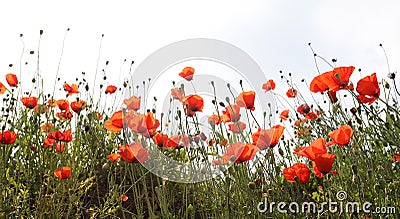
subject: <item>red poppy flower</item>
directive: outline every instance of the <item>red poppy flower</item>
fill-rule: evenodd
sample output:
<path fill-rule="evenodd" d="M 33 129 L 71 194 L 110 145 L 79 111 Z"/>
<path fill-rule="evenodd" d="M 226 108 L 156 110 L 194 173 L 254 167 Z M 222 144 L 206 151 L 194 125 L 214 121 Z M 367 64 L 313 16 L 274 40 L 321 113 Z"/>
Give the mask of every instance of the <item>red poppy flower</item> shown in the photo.
<path fill-rule="evenodd" d="M 48 99 L 46 103 L 47 106 L 49 107 L 53 107 L 57 106 L 57 101 L 54 99 Z"/>
<path fill-rule="evenodd" d="M 71 129 L 66 130 L 68 131 L 63 132 L 64 137 L 63 140 L 60 141 L 67 142 L 71 142 L 72 140 L 72 138 Z"/>
<path fill-rule="evenodd" d="M 184 106 L 188 116 L 193 116 L 196 111 L 197 112 L 202 112 L 202 110 L 204 106 L 204 102 L 203 98 L 198 95 L 194 94 L 195 95 L 190 95 L 184 98 L 183 103 Z M 193 115 L 192 114 L 193 112 Z"/>
<path fill-rule="evenodd" d="M 334 154 L 325 153 L 323 154 L 316 154 L 315 157 L 315 163 L 316 167 L 322 174 L 326 174 L 330 172 L 331 172 L 333 163 L 335 159 L 336 155 Z"/>
<path fill-rule="evenodd" d="M 274 90 L 276 86 L 275 82 L 271 79 L 267 81 L 267 82 L 262 85 L 262 89 L 266 90 L 264 91 L 267 92 L 271 90 Z"/>
<path fill-rule="evenodd" d="M 103 119 L 103 115 L 101 113 L 97 112 L 90 112 L 89 114 L 88 112 L 88 117 L 91 118 L 97 119 L 98 120 L 102 120 Z"/>
<path fill-rule="evenodd" d="M 285 128 L 284 126 L 279 125 L 275 125 L 270 129 L 262 130 L 259 128 L 257 132 L 252 135 L 253 144 L 259 148 L 261 150 L 263 150 L 269 147 L 270 148 L 274 147 L 278 144 L 281 137 Z"/>
<path fill-rule="evenodd" d="M 221 117 L 215 114 L 211 115 L 208 119 L 208 122 L 210 125 L 212 120 L 215 125 L 219 125 L 222 121 Z"/>
<path fill-rule="evenodd" d="M 165 148 L 172 148 L 179 149 L 183 147 L 186 147 L 190 145 L 190 140 L 188 136 L 180 134 L 181 135 L 177 135 L 173 136 L 170 138 L 168 140 L 164 145 Z"/>
<path fill-rule="evenodd" d="M 304 103 L 305 104 L 300 104 L 302 105 L 298 106 L 297 111 L 298 112 L 301 114 L 303 114 L 303 115 L 308 113 L 310 112 L 310 108 L 308 104 Z"/>
<path fill-rule="evenodd" d="M 302 163 L 297 163 L 292 166 L 288 167 L 283 170 L 283 174 L 285 178 L 288 182 L 296 182 L 295 178 L 297 177 L 300 183 L 303 184 L 307 183 L 309 181 L 310 177 L 311 171 L 307 165 Z"/>
<path fill-rule="evenodd" d="M 367 103 L 371 104 L 378 98 L 380 94 L 380 90 L 378 81 L 377 80 L 376 73 L 374 73 L 370 76 L 367 76 L 361 79 L 357 82 L 357 87 L 356 89 L 359 94 L 358 96 L 359 100 L 363 103 Z"/>
<path fill-rule="evenodd" d="M 320 138 L 310 142 L 312 143 L 308 146 L 304 146 L 299 149 L 295 149 L 294 152 L 295 150 L 294 154 L 305 157 L 313 161 L 315 160 L 316 154 L 323 154 L 327 153 L 326 142 L 326 140 L 322 138 Z"/>
<path fill-rule="evenodd" d="M 49 112 L 49 108 L 47 106 L 43 104 L 37 104 L 34 109 L 35 112 L 41 114 L 45 114 L 43 113 Z"/>
<path fill-rule="evenodd" d="M 6 75 L 6 80 L 9 85 L 9 86 L 13 87 L 17 87 L 18 83 L 18 80 L 16 75 L 11 73 L 10 73 Z"/>
<path fill-rule="evenodd" d="M 65 140 L 64 139 L 64 133 L 63 133 L 60 131 L 56 131 L 54 132 L 50 132 L 47 136 L 47 138 L 52 139 L 59 141 Z"/>
<path fill-rule="evenodd" d="M 70 177 L 71 173 L 71 168 L 67 167 L 64 166 L 64 167 L 55 170 L 54 173 L 55 176 L 60 179 L 66 179 Z"/>
<path fill-rule="evenodd" d="M 157 131 L 156 131 L 157 129 L 160 125 L 160 123 L 158 119 L 155 119 L 153 113 L 149 112 L 145 115 L 145 119 L 147 128 L 147 132 L 146 132 L 142 135 L 148 138 L 152 138 L 155 135 Z"/>
<path fill-rule="evenodd" d="M 400 153 L 397 153 L 393 155 L 392 160 L 394 162 L 400 162 Z"/>
<path fill-rule="evenodd" d="M 38 98 L 36 97 L 22 97 L 21 100 L 24 106 L 30 109 L 32 109 L 36 107 L 37 106 Z"/>
<path fill-rule="evenodd" d="M 150 152 L 143 147 L 141 143 L 137 142 L 133 142 L 133 143 L 120 146 L 118 152 L 121 157 L 125 162 L 132 163 L 132 162 L 137 163 L 141 163 L 147 161 Z"/>
<path fill-rule="evenodd" d="M 30 149 L 34 152 L 37 152 L 37 148 L 33 145 L 30 145 Z"/>
<path fill-rule="evenodd" d="M 303 119 L 297 120 L 295 121 L 294 126 L 299 127 L 300 126 L 304 126 L 304 125 L 307 121 L 307 119 L 305 118 L 301 118 Z"/>
<path fill-rule="evenodd" d="M 71 120 L 69 119 L 73 118 L 73 114 L 68 110 L 61 112 L 57 112 L 56 115 L 56 117 L 61 119 L 64 120 Z"/>
<path fill-rule="evenodd" d="M 50 128 L 53 128 L 53 124 L 48 122 L 46 123 L 41 126 L 41 130 L 47 132 L 48 132 L 52 129 Z"/>
<path fill-rule="evenodd" d="M 79 113 L 86 108 L 86 101 L 82 100 L 77 100 L 79 101 L 75 101 L 71 102 L 71 108 L 74 112 Z"/>
<path fill-rule="evenodd" d="M 254 108 L 255 94 L 257 94 L 253 91 L 247 91 L 249 92 L 244 92 L 240 93 L 240 94 L 236 99 L 236 103 L 239 107 L 243 107 L 250 110 L 254 111 L 255 107 Z"/>
<path fill-rule="evenodd" d="M 121 110 L 114 113 L 111 118 L 104 123 L 104 127 L 108 130 L 113 132 L 116 133 L 122 130 L 123 126 L 123 115 L 122 110 Z"/>
<path fill-rule="evenodd" d="M 126 99 L 123 101 L 126 106 L 127 106 L 127 110 L 131 110 L 136 111 L 140 109 L 140 107 L 141 97 L 131 96 L 130 98 Z"/>
<path fill-rule="evenodd" d="M 310 112 L 306 114 L 305 118 L 309 120 L 313 120 L 318 118 L 318 114 L 317 114 L 314 112 Z"/>
<path fill-rule="evenodd" d="M 4 94 L 6 90 L 7 90 L 5 86 L 0 82 L 0 94 Z"/>
<path fill-rule="evenodd" d="M 289 115 L 289 110 L 287 109 L 285 110 L 283 110 L 280 115 L 280 118 L 285 121 L 288 119 Z"/>
<path fill-rule="evenodd" d="M 43 147 L 48 148 L 53 147 L 56 141 L 55 139 L 47 138 L 44 140 Z"/>
<path fill-rule="evenodd" d="M 172 88 L 171 90 L 171 94 L 173 97 L 173 98 L 178 100 L 182 102 L 185 96 L 185 93 L 183 88 L 177 87 L 176 88 Z"/>
<path fill-rule="evenodd" d="M 168 135 L 160 133 L 158 133 L 154 135 L 153 138 L 154 143 L 160 147 L 164 147 L 164 146 L 167 142 L 169 138 Z"/>
<path fill-rule="evenodd" d="M 61 143 L 59 144 L 57 144 L 55 148 L 56 151 L 60 153 L 63 153 L 61 152 L 65 151 L 66 147 L 65 144 Z"/>
<path fill-rule="evenodd" d="M 219 140 L 219 145 L 223 146 L 227 146 L 228 144 L 228 140 L 224 138 L 220 139 Z"/>
<path fill-rule="evenodd" d="M 108 85 L 105 91 L 106 94 L 111 94 L 115 93 L 115 92 L 117 89 L 117 87 L 113 85 Z"/>
<path fill-rule="evenodd" d="M 194 71 L 195 71 L 194 68 L 190 67 L 186 67 L 182 70 L 183 71 L 179 73 L 179 77 L 180 76 L 188 81 L 191 81 L 193 79 Z"/>
<path fill-rule="evenodd" d="M 233 133 L 237 133 L 244 132 L 242 131 L 246 128 L 246 124 L 243 122 L 239 121 L 236 123 L 232 123 L 228 124 L 229 130 L 233 132 Z"/>
<path fill-rule="evenodd" d="M 323 92 L 328 90 L 332 90 L 336 91 L 347 87 L 349 82 L 349 79 L 355 68 L 356 67 L 350 66 L 348 67 L 341 67 L 335 68 L 331 71 L 329 71 L 315 77 L 310 84 L 310 90 L 313 92 Z"/>
<path fill-rule="evenodd" d="M 110 154 L 106 157 L 113 162 L 114 162 L 118 161 L 120 157 L 119 154 L 113 153 Z"/>
<path fill-rule="evenodd" d="M 239 121 L 240 117 L 241 117 L 240 112 L 240 107 L 238 105 L 234 104 L 235 105 L 230 105 L 226 107 L 224 111 L 222 111 L 223 115 L 221 116 L 221 120 L 224 122 L 235 122 Z"/>
<path fill-rule="evenodd" d="M 17 135 L 17 134 L 8 130 L 5 131 L 1 133 L 0 131 L 0 143 L 3 144 L 12 144 L 16 141 Z"/>
<path fill-rule="evenodd" d="M 231 144 L 227 147 L 226 151 L 222 156 L 222 160 L 217 161 L 218 164 L 227 164 L 229 161 L 237 163 L 241 163 L 247 161 L 252 160 L 255 156 L 258 151 L 258 148 L 251 144 L 246 144 L 242 142 L 236 142 Z"/>
<path fill-rule="evenodd" d="M 130 128 L 135 132 L 139 134 L 141 134 L 147 132 L 147 128 L 145 115 L 144 114 L 134 113 L 136 114 L 132 114 L 128 116 L 127 115 L 128 124 L 129 128 Z"/>
<path fill-rule="evenodd" d="M 68 100 L 62 99 L 61 100 L 57 100 L 56 103 L 59 109 L 63 111 L 65 110 L 69 110 L 69 104 Z"/>
<path fill-rule="evenodd" d="M 72 136 L 70 128 L 69 130 L 68 130 L 64 132 L 59 131 L 51 132 L 49 133 L 47 138 L 57 140 L 55 141 L 71 142 L 72 140 Z"/>
<path fill-rule="evenodd" d="M 312 164 L 315 176 L 319 178 L 323 178 L 325 174 L 324 174 L 321 172 L 319 170 L 316 165 L 315 161 L 312 161 Z"/>
<path fill-rule="evenodd" d="M 350 141 L 353 133 L 353 129 L 348 125 L 344 125 L 333 131 L 328 135 L 332 138 L 334 144 L 338 144 L 337 145 L 343 146 L 347 145 Z"/>
<path fill-rule="evenodd" d="M 289 98 L 293 98 L 297 96 L 298 91 L 296 89 L 292 88 L 290 88 L 286 93 L 287 97 Z"/>
<path fill-rule="evenodd" d="M 128 196 L 124 194 L 122 194 L 118 199 L 117 197 L 117 201 L 121 201 L 124 202 L 128 200 Z"/>
<path fill-rule="evenodd" d="M 296 135 L 299 137 L 307 136 L 310 132 L 313 129 L 309 126 L 302 126 L 304 127 L 300 127 L 296 132 Z"/>
<path fill-rule="evenodd" d="M 156 129 L 158 128 L 160 124 L 159 120 L 155 119 L 152 112 L 149 112 L 145 114 L 133 114 L 132 116 L 128 116 L 128 126 L 135 132 L 149 138 L 153 137 L 156 133 Z"/>
<path fill-rule="evenodd" d="M 68 96 L 71 96 L 73 94 L 78 94 L 79 92 L 78 87 L 79 86 L 75 84 L 71 84 L 71 87 L 69 84 L 65 83 L 63 86 L 64 89 L 67 93 L 68 91 Z"/>

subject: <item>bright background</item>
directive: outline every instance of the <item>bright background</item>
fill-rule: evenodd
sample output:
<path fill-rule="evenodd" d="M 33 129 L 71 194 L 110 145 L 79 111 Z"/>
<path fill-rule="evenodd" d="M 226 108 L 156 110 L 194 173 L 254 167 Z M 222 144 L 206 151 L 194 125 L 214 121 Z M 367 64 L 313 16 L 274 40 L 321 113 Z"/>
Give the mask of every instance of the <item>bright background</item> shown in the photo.
<path fill-rule="evenodd" d="M 400 50 L 400 33 L 398 28 L 400 1 L 373 1 L 364 0 L 340 1 L 289 1 L 285 0 L 269 1 L 214 1 L 210 0 L 200 1 L 74 1 L 3 1 L 0 5 L 0 21 L 1 25 L 0 44 L 0 78 L 11 71 L 18 75 L 22 45 L 19 34 L 24 33 L 25 52 L 22 57 L 22 63 L 29 62 L 22 69 L 23 80 L 30 81 L 35 73 L 39 33 L 40 28 L 44 30 L 40 47 L 40 73 L 46 78 L 45 85 L 52 89 L 66 29 L 71 28 L 66 38 L 64 52 L 60 67 L 61 81 L 74 82 L 76 77 L 80 77 L 82 71 L 86 72 L 88 81 L 93 80 L 96 70 L 101 34 L 105 34 L 102 45 L 98 70 L 100 79 L 106 60 L 110 61 L 106 71 L 109 84 L 119 84 L 128 74 L 130 60 L 136 61 L 134 67 L 155 50 L 170 43 L 184 39 L 202 37 L 219 39 L 233 44 L 244 50 L 257 61 L 269 79 L 273 77 L 285 92 L 288 86 L 280 82 L 279 71 L 292 72 L 296 80 L 303 78 L 310 79 L 317 74 L 312 54 L 307 45 L 310 41 L 317 53 L 329 60 L 333 58 L 338 59 L 338 65 L 353 65 L 357 68 L 362 68 L 365 75 L 377 72 L 379 77 L 387 76 L 387 68 L 383 53 L 378 44 L 382 43 L 387 51 L 392 70 L 399 68 Z M 328 70 L 329 66 L 320 61 L 321 71 Z M 29 50 L 34 50 L 36 55 L 29 55 Z M 32 87 L 24 86 L 23 90 L 28 91 Z M 15 65 L 11 68 L 7 67 L 10 63 Z"/>

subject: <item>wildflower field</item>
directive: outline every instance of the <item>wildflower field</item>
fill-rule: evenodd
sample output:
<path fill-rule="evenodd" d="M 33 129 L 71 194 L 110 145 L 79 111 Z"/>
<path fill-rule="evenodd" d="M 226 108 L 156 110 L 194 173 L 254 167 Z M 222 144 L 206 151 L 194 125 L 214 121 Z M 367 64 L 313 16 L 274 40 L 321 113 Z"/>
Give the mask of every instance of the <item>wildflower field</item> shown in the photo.
<path fill-rule="evenodd" d="M 168 90 L 159 90 L 168 93 L 170 108 L 165 112 L 155 107 L 144 108 L 144 98 L 158 99 L 146 96 L 146 86 L 152 81 L 136 83 L 128 81 L 113 85 L 108 83 L 106 73 L 97 77 L 101 85 L 95 86 L 82 75 L 74 81 L 63 81 L 63 75 L 57 75 L 53 92 L 45 93 L 42 84 L 45 79 L 38 73 L 32 79 L 32 84 L 22 84 L 23 71 L 10 63 L 10 72 L 0 72 L 0 159 L 0 217 L 7 218 L 395 218 L 400 210 L 400 116 L 398 103 L 400 95 L 395 72 L 389 70 L 383 74 L 388 76 L 380 79 L 376 73 L 353 66 L 343 66 L 334 59 L 329 61 L 316 54 L 309 59 L 316 62 L 316 68 L 308 70 L 313 77 L 294 82 L 291 73 L 277 72 L 277 77 L 262 82 L 263 93 L 245 89 L 241 80 L 236 81 L 243 91 L 224 97 L 220 97 L 212 80 L 208 85 L 215 98 L 208 102 L 196 90 L 196 66 L 187 66 L 175 73 L 181 77 L 181 82 L 171 81 Z M 195 172 L 190 176 L 157 162 L 159 156 L 185 164 L 193 164 Z M 267 94 L 272 96 L 274 101 L 268 103 L 266 109 L 257 109 L 255 99 L 262 101 Z M 215 109 L 205 122 L 198 118 L 207 106 Z M 319 62 L 331 65 L 328 71 L 319 71 Z M 286 89 L 287 93 L 279 93 L 277 88 Z M 223 89 L 231 90 L 231 84 L 227 84 Z M 97 67 L 106 68 L 108 62 Z M 191 183 L 187 183 L 186 177 L 190 177 Z M 211 173 L 212 177 L 201 177 Z M 254 116 L 257 110 L 261 116 Z"/>

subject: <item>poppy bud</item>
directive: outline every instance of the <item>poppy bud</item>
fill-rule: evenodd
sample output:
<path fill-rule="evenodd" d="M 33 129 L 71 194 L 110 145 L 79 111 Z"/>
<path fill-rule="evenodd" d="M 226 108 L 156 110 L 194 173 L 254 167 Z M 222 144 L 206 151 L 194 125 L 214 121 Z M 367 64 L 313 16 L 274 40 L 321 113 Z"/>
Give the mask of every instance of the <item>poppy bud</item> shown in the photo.
<path fill-rule="evenodd" d="M 354 116 L 357 112 L 357 109 L 354 107 L 353 106 L 350 110 L 350 111 Z"/>
<path fill-rule="evenodd" d="M 391 88 L 390 87 L 389 82 L 388 84 L 385 80 L 384 85 L 384 87 L 387 89 Z"/>
<path fill-rule="evenodd" d="M 284 154 L 283 150 L 280 148 L 279 147 L 278 151 L 281 156 L 285 155 Z"/>
<path fill-rule="evenodd" d="M 392 72 L 393 73 L 389 73 L 388 76 L 390 79 L 395 79 L 396 73 Z"/>
<path fill-rule="evenodd" d="M 354 174 L 355 175 L 357 175 L 358 171 L 357 166 L 356 164 L 353 164 L 352 167 L 351 167 Z"/>
<path fill-rule="evenodd" d="M 379 184 L 381 188 L 384 188 L 386 183 L 386 181 L 382 178 L 381 177 L 378 181 L 378 185 Z"/>
<path fill-rule="evenodd" d="M 371 177 L 372 177 L 372 169 L 368 169 L 367 172 L 368 176 Z"/>
<path fill-rule="evenodd" d="M 199 135 L 195 135 L 193 138 L 193 140 L 196 141 L 194 142 L 198 144 L 200 142 L 200 138 Z"/>
<path fill-rule="evenodd" d="M 389 122 L 385 122 L 384 124 L 387 129 L 390 129 L 390 123 Z"/>
<path fill-rule="evenodd" d="M 356 175 L 353 175 L 352 180 L 353 183 L 355 184 L 359 184 L 359 181 Z"/>
<path fill-rule="evenodd" d="M 253 190 L 254 189 L 256 188 L 256 184 L 253 182 L 249 182 L 248 185 L 249 188 Z"/>
<path fill-rule="evenodd" d="M 104 163 L 102 167 L 103 172 L 104 171 L 108 171 L 110 167 L 108 163 Z"/>

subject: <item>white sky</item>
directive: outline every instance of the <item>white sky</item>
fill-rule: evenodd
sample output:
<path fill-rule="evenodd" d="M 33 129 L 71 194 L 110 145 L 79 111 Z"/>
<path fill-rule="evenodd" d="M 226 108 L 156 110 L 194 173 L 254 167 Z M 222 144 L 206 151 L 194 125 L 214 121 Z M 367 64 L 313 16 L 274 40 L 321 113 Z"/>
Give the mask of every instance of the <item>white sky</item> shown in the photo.
<path fill-rule="evenodd" d="M 93 76 L 96 69 L 99 43 L 101 34 L 105 34 L 103 41 L 99 69 L 103 68 L 106 60 L 110 61 L 107 71 L 109 83 L 116 84 L 126 76 L 129 68 L 128 64 L 121 67 L 124 59 L 138 63 L 154 51 L 161 47 L 179 40 L 202 37 L 219 39 L 235 45 L 247 52 L 261 67 L 268 77 L 274 78 L 279 86 L 284 86 L 279 80 L 278 71 L 292 72 L 297 81 L 304 77 L 310 80 L 317 72 L 314 66 L 313 57 L 306 43 L 312 42 L 315 50 L 329 60 L 334 57 L 338 59 L 338 65 L 353 65 L 364 70 L 364 75 L 377 72 L 379 76 L 386 76 L 386 64 L 383 54 L 378 45 L 382 42 L 388 53 L 392 70 L 398 69 L 400 56 L 400 33 L 397 25 L 400 20 L 400 1 L 371 1 L 367 0 L 337 1 L 290 1 L 286 0 L 266 1 L 214 1 L 210 0 L 200 1 L 72 1 L 1 1 L 0 6 L 0 81 L 5 82 L 3 76 L 9 72 L 19 73 L 19 63 L 22 45 L 18 34 L 23 33 L 26 47 L 23 62 L 28 61 L 29 65 L 23 68 L 23 75 L 31 79 L 35 70 L 36 55 L 29 55 L 30 50 L 37 51 L 39 30 L 44 30 L 40 48 L 41 60 L 40 71 L 52 88 L 62 45 L 62 40 L 67 28 L 71 28 L 65 42 L 65 48 L 60 71 L 61 81 L 73 82 L 75 77 L 80 77 L 82 71 Z M 328 70 L 328 66 L 320 62 L 322 70 Z M 12 69 L 7 66 L 11 63 L 15 64 Z"/>

